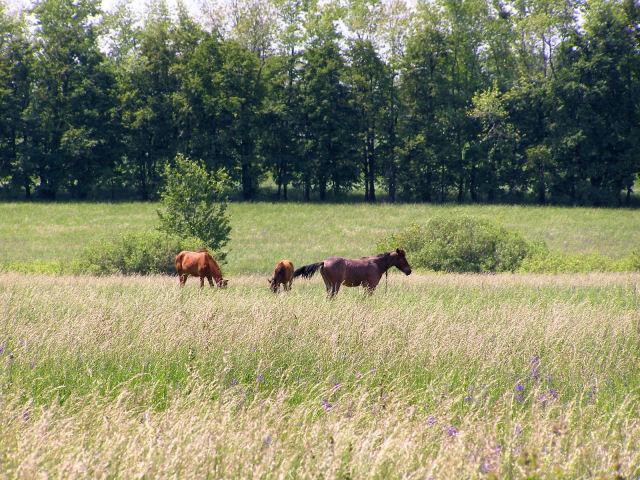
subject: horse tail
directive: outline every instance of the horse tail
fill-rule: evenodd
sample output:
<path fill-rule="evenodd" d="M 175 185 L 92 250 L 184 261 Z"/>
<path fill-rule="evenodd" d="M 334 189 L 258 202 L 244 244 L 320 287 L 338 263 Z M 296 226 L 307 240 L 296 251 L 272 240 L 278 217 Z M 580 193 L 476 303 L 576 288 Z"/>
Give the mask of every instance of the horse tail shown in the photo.
<path fill-rule="evenodd" d="M 312 264 L 303 266 L 298 269 L 294 271 L 294 278 L 301 276 L 304 278 L 311 278 L 316 272 L 320 267 L 322 267 L 324 262 L 320 262 Z"/>

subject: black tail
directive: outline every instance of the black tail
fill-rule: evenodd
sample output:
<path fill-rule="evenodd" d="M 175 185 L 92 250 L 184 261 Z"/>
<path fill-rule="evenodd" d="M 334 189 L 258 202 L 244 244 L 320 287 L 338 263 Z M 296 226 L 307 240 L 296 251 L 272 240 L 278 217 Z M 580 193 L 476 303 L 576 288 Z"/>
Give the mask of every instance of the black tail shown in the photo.
<path fill-rule="evenodd" d="M 311 278 L 316 272 L 323 264 L 323 262 L 319 262 L 317 263 L 303 266 L 298 269 L 294 271 L 294 278 L 301 276 L 304 278 Z"/>

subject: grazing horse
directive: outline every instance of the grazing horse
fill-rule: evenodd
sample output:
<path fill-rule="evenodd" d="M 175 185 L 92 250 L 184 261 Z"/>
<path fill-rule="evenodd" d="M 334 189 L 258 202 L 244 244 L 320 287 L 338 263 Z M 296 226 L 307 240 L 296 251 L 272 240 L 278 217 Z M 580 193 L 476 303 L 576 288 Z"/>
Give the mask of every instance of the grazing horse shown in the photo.
<path fill-rule="evenodd" d="M 407 261 L 405 251 L 397 248 L 394 252 L 389 252 L 373 256 L 356 259 L 347 259 L 340 257 L 330 257 L 321 262 L 304 266 L 294 271 L 294 278 L 300 276 L 304 278 L 310 278 L 319 269 L 324 281 L 328 296 L 333 298 L 338 292 L 342 284 L 349 287 L 363 286 L 369 294 L 373 293 L 383 274 L 387 272 L 390 267 L 396 267 L 407 275 L 411 275 L 411 267 Z"/>
<path fill-rule="evenodd" d="M 193 276 L 200 277 L 200 287 L 204 287 L 204 278 L 206 277 L 211 287 L 213 287 L 212 276 L 219 288 L 223 288 L 227 286 L 228 280 L 222 278 L 221 271 L 217 263 L 205 247 L 196 252 L 186 251 L 182 251 L 176 256 L 175 263 L 176 270 L 179 277 L 180 286 L 184 286 L 189 275 Z"/>
<path fill-rule="evenodd" d="M 293 281 L 294 267 L 291 261 L 287 260 L 281 260 L 275 267 L 272 278 L 268 280 L 270 284 L 270 288 L 275 293 L 279 292 L 278 291 L 281 284 L 285 291 L 291 290 L 291 286 Z"/>

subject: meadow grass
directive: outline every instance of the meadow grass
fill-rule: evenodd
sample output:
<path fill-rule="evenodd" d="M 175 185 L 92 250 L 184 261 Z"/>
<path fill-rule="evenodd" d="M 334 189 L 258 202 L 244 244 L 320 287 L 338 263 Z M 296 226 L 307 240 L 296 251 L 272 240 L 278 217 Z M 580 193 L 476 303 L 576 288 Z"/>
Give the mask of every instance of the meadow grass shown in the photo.
<path fill-rule="evenodd" d="M 226 290 L 198 289 L 193 278 L 182 291 L 173 277 L 56 277 L 0 273 L 0 473 L 7 478 L 63 477 L 68 478 L 311 478 L 634 478 L 640 474 L 640 370 L 640 274 L 530 275 L 389 275 L 389 286 L 366 298 L 359 289 L 343 289 L 335 300 L 327 301 L 320 280 L 296 281 L 291 293 L 272 295 L 262 275 L 235 276 Z"/>
<path fill-rule="evenodd" d="M 460 213 L 494 220 L 534 241 L 545 241 L 552 250 L 565 254 L 598 254 L 619 260 L 640 245 L 640 210 L 554 207 L 402 204 L 397 205 L 270 203 L 231 203 L 229 210 L 233 229 L 228 260 L 225 270 L 229 274 L 269 272 L 280 258 L 289 258 L 297 265 L 313 262 L 331 255 L 358 256 L 374 254 L 379 239 L 414 222 L 425 223 L 431 216 L 444 214 L 453 215 Z M 29 203 L 0 203 L 0 265 L 10 270 L 43 271 L 59 271 L 59 263 L 65 264 L 78 257 L 85 247 L 95 241 L 110 239 L 121 233 L 149 230 L 157 224 L 156 211 L 158 203 L 61 203 L 51 204 Z"/>

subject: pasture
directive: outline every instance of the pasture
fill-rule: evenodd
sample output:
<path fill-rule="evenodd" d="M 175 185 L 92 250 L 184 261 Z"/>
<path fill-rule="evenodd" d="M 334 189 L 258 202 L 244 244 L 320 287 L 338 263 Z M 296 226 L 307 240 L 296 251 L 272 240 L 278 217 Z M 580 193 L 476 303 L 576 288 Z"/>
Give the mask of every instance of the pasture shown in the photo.
<path fill-rule="evenodd" d="M 292 292 L 272 294 L 266 281 L 277 259 L 288 256 L 298 266 L 332 253 L 355 255 L 370 254 L 377 236 L 446 209 L 495 218 L 533 240 L 544 239 L 552 248 L 570 253 L 595 252 L 615 257 L 629 253 L 640 240 L 640 211 L 495 206 L 494 207 L 232 204 L 232 249 L 224 274 L 230 278 L 229 289 L 199 289 L 193 279 L 181 290 L 175 277 L 97 277 L 3 272 L 0 282 L 0 478 L 310 478 L 634 478 L 640 475 L 640 273 L 462 275 L 394 272 L 371 298 L 356 289 L 342 289 L 338 298 L 327 302 L 320 277 L 294 282 Z M 17 258 L 36 269 L 50 262 L 71 260 L 90 240 L 151 227 L 155 222 L 154 204 L 4 204 L 0 206 L 0 242 L 5 270 Z"/>
<path fill-rule="evenodd" d="M 551 207 L 452 205 L 443 206 L 404 204 L 395 205 L 327 204 L 232 203 L 229 209 L 233 228 L 227 265 L 223 268 L 225 274 L 269 273 L 278 259 L 289 258 L 297 265 L 314 262 L 332 254 L 357 257 L 376 253 L 375 246 L 379 238 L 412 222 L 424 222 L 432 215 L 461 213 L 496 220 L 508 228 L 521 232 L 528 240 L 544 240 L 551 249 L 567 253 L 598 253 L 618 259 L 640 246 L 640 210 Z M 119 203 L 115 204 L 71 203 L 45 204 L 15 203 L 0 203 L 0 268 L 8 263 L 30 271 L 49 271 L 52 264 L 71 260 L 93 241 L 107 239 L 121 233 L 152 229 L 157 223 L 157 203 Z"/>

